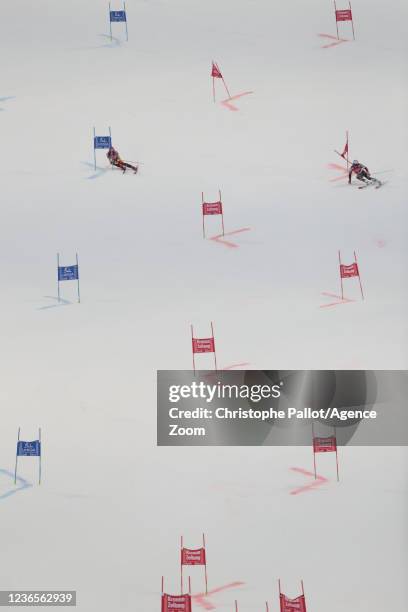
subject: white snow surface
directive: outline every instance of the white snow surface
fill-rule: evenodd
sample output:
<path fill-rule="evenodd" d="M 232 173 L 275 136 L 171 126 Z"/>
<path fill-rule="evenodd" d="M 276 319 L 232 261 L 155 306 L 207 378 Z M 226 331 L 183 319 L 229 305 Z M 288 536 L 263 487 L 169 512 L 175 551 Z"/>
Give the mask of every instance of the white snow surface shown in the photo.
<path fill-rule="evenodd" d="M 79 611 L 159 611 L 161 575 L 169 592 L 179 592 L 179 535 L 190 548 L 198 547 L 206 533 L 210 590 L 240 580 L 246 585 L 210 597 L 215 610 L 229 612 L 237 598 L 241 611 L 278 610 L 277 578 L 289 596 L 296 596 L 303 578 L 309 612 L 406 611 L 407 539 L 407 451 L 401 448 L 345 448 L 340 451 L 341 483 L 336 483 L 333 456 L 319 457 L 319 472 L 330 481 L 312 491 L 290 496 L 292 490 L 312 481 L 290 468 L 313 469 L 310 448 L 156 448 L 156 370 L 191 368 L 190 322 L 203 338 L 213 320 L 220 367 L 244 363 L 255 369 L 404 369 L 408 367 L 407 330 L 407 167 L 407 3 L 402 0 L 353 0 L 356 40 L 323 49 L 331 40 L 317 34 L 336 35 L 331 1 L 221 0 L 127 0 L 129 42 L 123 41 L 123 28 L 117 23 L 110 44 L 107 3 L 97 0 L 63 2 L 15 0 L 2 6 L 1 33 L 0 147 L 1 199 L 0 279 L 2 300 L 1 337 L 0 531 L 1 589 L 76 589 Z M 327 165 L 342 163 L 332 150 L 344 147 L 346 129 L 350 131 L 350 153 L 388 182 L 380 189 L 359 190 L 343 181 L 330 182 L 341 173 Z M 211 202 L 221 188 L 227 233 L 247 226 L 251 230 L 230 237 L 238 249 L 201 238 L 201 191 Z M 21 458 L 19 474 L 30 485 L 20 489 L 12 484 L 17 428 L 22 426 L 22 439 L 34 439 L 40 426 L 43 434 L 43 482 L 36 485 L 36 460 Z M 142 162 L 138 176 L 109 170 L 104 151 L 97 153 L 98 172 L 93 171 L 92 126 L 103 136 L 112 127 L 113 142 L 125 159 Z M 324 291 L 339 296 L 338 248 L 345 264 L 357 253 L 365 295 L 360 301 L 357 279 L 345 280 L 345 295 L 357 301 L 328 308 Z M 79 253 L 82 303 L 76 304 L 75 283 L 62 283 L 63 303 L 56 301 L 56 252 L 64 265 L 74 264 Z M 217 81 L 218 103 L 212 103 L 211 59 L 218 61 L 232 95 L 254 92 L 235 101 L 236 113 L 219 103 L 226 97 Z M 191 570 L 194 593 L 204 589 L 199 567 Z M 207 219 L 209 236 L 219 234 L 218 219 Z M 341 35 L 350 39 L 350 24 L 340 24 Z"/>

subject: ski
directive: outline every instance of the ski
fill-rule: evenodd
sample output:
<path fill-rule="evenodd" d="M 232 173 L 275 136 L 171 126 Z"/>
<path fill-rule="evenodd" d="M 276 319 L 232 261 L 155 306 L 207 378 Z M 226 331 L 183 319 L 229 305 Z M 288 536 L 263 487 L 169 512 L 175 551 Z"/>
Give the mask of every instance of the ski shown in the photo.
<path fill-rule="evenodd" d="M 125 173 L 128 168 L 133 170 L 134 174 L 137 174 L 138 170 L 138 167 L 136 166 L 134 166 L 126 162 L 124 162 L 124 172 L 122 173 Z"/>
<path fill-rule="evenodd" d="M 127 165 L 123 168 L 123 167 L 113 164 L 112 165 L 113 167 L 117 169 L 122 171 L 122 174 L 125 174 L 127 170 L 128 169 L 132 169 L 134 174 L 137 174 L 138 170 L 138 167 Z"/>
<path fill-rule="evenodd" d="M 358 186 L 359 189 L 363 189 L 372 186 L 374 186 L 376 190 L 377 189 L 379 188 L 384 184 L 380 180 L 373 178 L 369 181 L 371 182 L 367 182 L 363 185 Z"/>

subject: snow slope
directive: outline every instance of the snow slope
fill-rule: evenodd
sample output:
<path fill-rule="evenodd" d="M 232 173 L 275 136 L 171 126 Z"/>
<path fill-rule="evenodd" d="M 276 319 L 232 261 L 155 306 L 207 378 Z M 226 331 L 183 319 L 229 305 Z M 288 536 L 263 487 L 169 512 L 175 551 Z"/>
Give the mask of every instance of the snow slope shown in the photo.
<path fill-rule="evenodd" d="M 210 588 L 242 580 L 246 587 L 221 593 L 212 600 L 217 609 L 228 612 L 237 596 L 242 610 L 261 610 L 266 597 L 277 611 L 276 580 L 280 576 L 289 595 L 296 595 L 303 577 L 310 611 L 403 609 L 405 603 L 407 454 L 405 448 L 343 449 L 341 484 L 336 484 L 331 460 L 322 459 L 321 472 L 330 482 L 313 491 L 291 497 L 290 491 L 308 481 L 289 468 L 311 469 L 310 449 L 236 448 L 167 449 L 155 447 L 155 370 L 191 368 L 190 323 L 204 337 L 213 319 L 221 368 L 247 362 L 251 368 L 407 368 L 407 143 L 406 2 L 353 1 L 357 40 L 326 49 L 321 34 L 336 34 L 331 2 L 224 0 L 207 2 L 128 0 L 129 43 L 108 40 L 107 4 L 98 0 L 59 2 L 18 0 L 2 8 L 1 38 L 2 56 L 0 173 L 2 186 L 0 261 L 2 304 L 0 489 L 2 560 L 1 586 L 5 589 L 77 589 L 79 610 L 158 610 L 161 574 L 165 574 L 170 591 L 178 588 L 179 535 L 198 547 L 203 530 L 207 534 Z M 327 164 L 340 162 L 333 150 L 343 147 L 346 129 L 350 130 L 350 153 L 375 171 L 386 171 L 387 184 L 380 190 L 349 188 Z M 252 228 L 230 237 L 238 249 L 201 238 L 200 192 L 213 201 L 221 188 L 227 231 Z M 98 172 L 93 171 L 92 126 L 102 135 L 111 125 L 113 141 L 125 159 L 144 162 L 138 177 L 108 170 L 103 152 L 98 153 Z M 35 460 L 21 460 L 20 487 L 12 484 L 17 426 L 27 440 L 43 427 L 43 484 L 36 485 Z M 348 264 L 357 251 L 366 299 L 361 302 L 355 280 L 345 281 L 346 295 L 357 301 L 320 309 L 331 300 L 321 292 L 339 294 L 337 249 Z M 79 252 L 82 304 L 75 304 L 75 286 L 63 284 L 63 305 L 56 303 L 56 252 L 68 266 Z M 236 113 L 212 101 L 210 59 L 218 61 L 232 94 L 254 91 L 236 101 Z M 208 220 L 209 235 L 220 233 L 215 219 Z M 193 591 L 203 588 L 194 572 Z"/>

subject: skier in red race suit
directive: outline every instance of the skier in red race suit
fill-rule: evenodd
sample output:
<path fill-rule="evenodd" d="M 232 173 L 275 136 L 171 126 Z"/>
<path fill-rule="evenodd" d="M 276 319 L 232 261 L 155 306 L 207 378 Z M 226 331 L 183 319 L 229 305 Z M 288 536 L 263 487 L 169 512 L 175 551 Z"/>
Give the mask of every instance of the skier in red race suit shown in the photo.
<path fill-rule="evenodd" d="M 370 175 L 368 168 L 356 160 L 354 160 L 350 168 L 349 173 L 349 184 L 351 184 L 351 179 L 353 174 L 355 174 L 357 179 L 363 182 L 367 185 L 374 183 L 381 186 L 381 182 L 376 179 Z"/>
<path fill-rule="evenodd" d="M 112 165 L 121 169 L 125 173 L 127 168 L 133 169 L 136 174 L 138 170 L 138 167 L 125 162 L 121 159 L 119 154 L 117 150 L 111 145 L 107 153 L 107 157 L 109 161 Z"/>

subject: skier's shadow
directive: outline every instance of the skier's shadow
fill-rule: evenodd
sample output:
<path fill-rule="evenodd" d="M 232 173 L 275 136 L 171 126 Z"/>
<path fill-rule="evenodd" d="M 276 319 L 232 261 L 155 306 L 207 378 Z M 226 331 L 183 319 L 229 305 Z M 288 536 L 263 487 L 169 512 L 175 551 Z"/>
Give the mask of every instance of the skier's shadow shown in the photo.
<path fill-rule="evenodd" d="M 51 304 L 46 306 L 39 307 L 38 310 L 44 310 L 59 307 L 68 305 L 72 305 L 71 301 L 53 296 L 44 296 L 44 298 L 52 300 L 54 300 L 58 303 Z"/>
<path fill-rule="evenodd" d="M 110 170 L 112 169 L 110 168 L 105 168 L 97 166 L 96 167 L 96 171 L 91 175 L 85 178 L 88 180 L 92 180 L 98 178 L 103 175 Z M 95 170 L 95 168 L 94 164 L 87 162 L 82 161 L 82 164 L 86 166 Z"/>
<path fill-rule="evenodd" d="M 106 34 L 99 34 L 99 37 L 110 40 L 105 44 L 85 46 L 83 47 L 74 48 L 73 51 L 93 50 L 105 48 L 118 48 L 122 46 L 123 41 L 120 39 Z"/>
<path fill-rule="evenodd" d="M 122 46 L 122 40 L 118 38 L 108 35 L 104 34 L 100 34 L 99 36 L 105 39 L 109 39 L 110 42 L 106 44 L 96 46 L 95 48 L 114 48 Z"/>
<path fill-rule="evenodd" d="M 0 97 L 0 102 L 5 102 L 9 100 L 15 99 L 17 97 L 15 96 L 8 96 L 4 97 Z M 3 111 L 4 111 L 7 109 L 1 108 L 0 107 L 0 112 Z"/>

